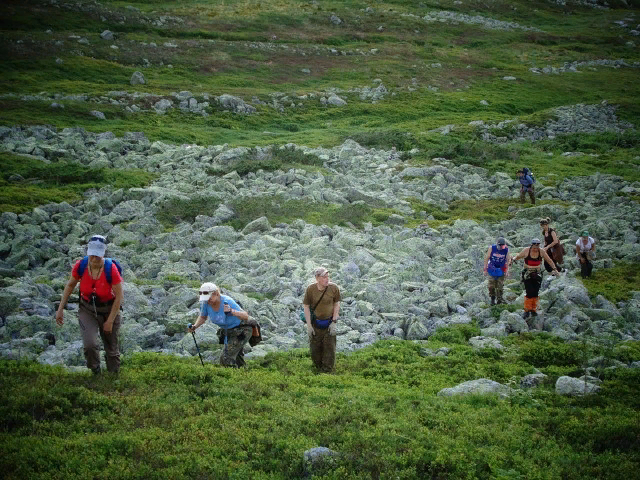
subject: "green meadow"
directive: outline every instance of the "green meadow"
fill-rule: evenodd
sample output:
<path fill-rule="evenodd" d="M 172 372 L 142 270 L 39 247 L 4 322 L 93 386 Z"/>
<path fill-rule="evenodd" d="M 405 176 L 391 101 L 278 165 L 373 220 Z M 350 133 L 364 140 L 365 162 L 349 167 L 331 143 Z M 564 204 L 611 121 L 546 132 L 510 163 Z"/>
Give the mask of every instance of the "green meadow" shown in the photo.
<path fill-rule="evenodd" d="M 559 186 L 564 179 L 601 173 L 640 182 L 640 68 L 640 38 L 628 34 L 640 21 L 638 0 L 609 0 L 608 10 L 542 0 L 382 0 L 378 1 L 192 0 L 77 1 L 4 0 L 0 17 L 0 127 L 46 125 L 59 129 L 79 126 L 91 132 L 143 132 L 150 141 L 253 147 L 290 144 L 332 147 L 350 139 L 370 148 L 399 149 L 404 166 L 431 166 L 433 157 L 511 174 L 526 164 L 545 186 Z M 0 361 L 0 469 L 5 479 L 290 479 L 409 479 L 566 480 L 635 478 L 640 467 L 640 368 L 607 368 L 615 362 L 640 361 L 640 342 L 564 342 L 545 333 L 512 335 L 502 340 L 506 350 L 474 350 L 466 342 L 481 331 L 475 322 L 471 325 L 440 330 L 425 343 L 382 341 L 348 355 L 339 354 L 335 375 L 314 375 L 307 349 L 276 353 L 250 361 L 247 370 L 231 370 L 189 359 L 142 353 L 124 357 L 120 376 L 97 376 L 21 361 Z M 0 151 L 0 212 L 24 213 L 49 202 L 79 202 L 91 189 L 144 187 L 153 183 L 154 175 L 135 169 L 90 169 L 63 159 L 51 163 Z M 483 141 L 471 121 L 495 124 L 507 120 L 538 127 L 553 119 L 556 107 L 604 102 L 617 107 L 616 117 L 637 127 L 625 132 L 573 133 L 537 142 L 490 144 Z M 239 229 L 264 214 L 272 224 L 300 219 L 319 225 L 381 225 L 394 211 L 370 204 L 352 208 L 259 197 L 232 205 L 238 215 L 227 224 Z M 446 212 L 408 197 L 413 210 L 433 215 L 435 228 L 462 218 L 490 224 L 511 218 L 508 200 L 455 201 Z M 640 286 L 636 265 L 616 263 L 608 275 L 598 272 L 584 283 L 591 296 L 602 295 L 614 302 L 627 301 Z M 276 150 L 270 159 L 257 161 L 253 151 L 234 165 L 240 175 L 261 169 L 323 171 L 322 160 L 290 149 Z M 559 375 L 582 376 L 594 357 L 606 359 L 593 372 L 603 383 L 597 396 L 561 398 L 553 390 Z M 492 396 L 438 397 L 439 390 L 474 378 L 490 378 L 515 389 L 507 399 Z M 174 109 L 161 116 L 150 109 L 154 102 L 180 91 L 190 91 L 199 99 L 209 94 L 211 107 L 207 117 Z M 460 22 L 426 22 L 423 17 L 437 9 L 495 19 L 537 29 L 495 30 Z M 204 198 L 169 201 L 157 215 L 167 231 L 199 214 Z M 262 100 L 253 116 L 223 111 L 212 98 L 223 94 Z M 579 73 L 535 74 L 528 69 L 599 60 L 624 60 L 628 67 L 580 66 Z M 140 112 L 127 112 L 119 105 L 91 101 L 116 90 L 149 94 L 139 100 Z M 321 445 L 340 453 L 308 471 L 303 461 L 304 450 Z M 302 106 L 280 110 L 266 105 L 276 96 L 307 97 Z M 541 386 L 527 391 L 519 386 L 520 377 L 539 371 L 548 375 Z M 336 88 L 349 105 L 335 109 L 321 104 L 319 97 Z M 390 92 L 376 103 L 360 98 L 361 88 L 374 88 L 381 82 Z M 50 108 L 55 95 L 88 95 L 88 101 L 64 100 L 64 109 Z M 449 356 L 423 356 L 424 349 L 451 348 Z M 144 74 L 147 84 L 131 86 L 129 79 L 136 70 Z M 407 227 L 418 227 L 424 217 L 407 215 Z M 450 124 L 457 125 L 447 136 L 431 130 Z M 101 40 L 101 31 L 112 30 L 115 41 Z M 89 115 L 96 108 L 105 114 L 106 121 Z M 573 150 L 594 156 L 562 157 Z M 15 184 L 13 175 L 20 175 L 27 183 Z M 496 318 L 507 305 L 492 309 Z M 228 173 L 211 169 L 210 177 Z M 46 97 L 27 101 L 26 95 Z"/>

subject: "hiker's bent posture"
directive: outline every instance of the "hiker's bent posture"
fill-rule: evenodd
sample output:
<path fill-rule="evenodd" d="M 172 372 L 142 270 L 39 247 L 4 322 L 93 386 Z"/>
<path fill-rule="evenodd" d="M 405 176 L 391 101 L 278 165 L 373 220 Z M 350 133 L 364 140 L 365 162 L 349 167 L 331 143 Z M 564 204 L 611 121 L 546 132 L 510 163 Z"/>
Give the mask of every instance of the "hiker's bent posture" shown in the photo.
<path fill-rule="evenodd" d="M 332 372 L 335 366 L 337 323 L 341 300 L 339 287 L 334 283 L 329 281 L 329 271 L 323 267 L 319 267 L 314 270 L 315 282 L 307 287 L 303 301 L 304 312 L 310 343 L 311 358 L 315 367 L 322 372 Z"/>
<path fill-rule="evenodd" d="M 520 195 L 520 199 L 521 203 L 525 203 L 525 196 L 528 191 L 532 204 L 535 204 L 535 198 L 534 179 L 529 173 L 527 169 L 523 168 L 517 172 L 521 186 Z"/>
<path fill-rule="evenodd" d="M 61 327 L 64 323 L 64 308 L 76 285 L 80 282 L 80 288 L 78 320 L 82 334 L 84 351 L 87 367 L 95 374 L 99 374 L 101 370 L 99 352 L 98 333 L 102 339 L 104 345 L 106 366 L 109 372 L 118 373 L 120 365 L 120 354 L 118 344 L 118 332 L 120 327 L 121 319 L 119 312 L 123 297 L 122 279 L 117 262 L 104 258 L 108 241 L 102 236 L 94 234 L 88 243 L 87 250 L 87 256 L 77 261 L 72 269 L 71 276 L 63 292 L 60 304 L 56 314 L 56 322 Z"/>
<path fill-rule="evenodd" d="M 547 261 L 552 267 L 554 275 L 558 273 L 554 262 L 540 246 L 540 239 L 534 238 L 531 242 L 531 246 L 523 249 L 517 256 L 512 259 L 512 263 L 524 257 L 524 268 L 522 272 L 522 279 L 524 283 L 526 293 L 524 303 L 524 311 L 523 318 L 527 319 L 531 316 L 536 318 L 539 301 L 539 292 L 542 282 L 543 273 L 542 270 L 542 264 L 543 260 Z"/>
<path fill-rule="evenodd" d="M 484 274 L 489 276 L 488 283 L 489 293 L 491 300 L 491 305 L 495 305 L 497 300 L 497 304 L 502 304 L 506 303 L 503 298 L 503 292 L 504 280 L 508 273 L 508 269 L 510 261 L 510 254 L 504 237 L 499 237 L 494 245 L 490 246 L 484 260 Z"/>
<path fill-rule="evenodd" d="M 593 266 L 592 262 L 595 258 L 595 240 L 589 236 L 589 231 L 584 230 L 576 242 L 576 256 L 580 263 L 581 267 L 581 275 L 583 279 L 591 275 Z"/>
<path fill-rule="evenodd" d="M 241 367 L 245 366 L 243 349 L 246 343 L 251 339 L 253 328 L 257 323 L 254 319 L 250 319 L 248 313 L 243 310 L 234 299 L 229 296 L 221 294 L 219 288 L 214 283 L 208 282 L 201 285 L 199 292 L 200 308 L 200 314 L 196 322 L 188 331 L 193 332 L 206 322 L 207 318 L 219 327 L 224 346 L 220 359 L 220 365 L 234 367 Z"/>

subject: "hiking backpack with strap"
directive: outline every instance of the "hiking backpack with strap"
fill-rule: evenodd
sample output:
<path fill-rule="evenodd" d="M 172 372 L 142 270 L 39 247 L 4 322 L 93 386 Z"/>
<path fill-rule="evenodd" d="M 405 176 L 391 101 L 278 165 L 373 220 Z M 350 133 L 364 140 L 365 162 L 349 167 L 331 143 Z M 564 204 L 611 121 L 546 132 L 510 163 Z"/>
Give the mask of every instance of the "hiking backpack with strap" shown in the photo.
<path fill-rule="evenodd" d="M 114 259 L 106 257 L 108 258 L 104 258 L 104 268 L 105 274 L 107 281 L 111 286 L 112 282 L 112 264 L 115 264 L 117 268 L 119 273 L 122 274 L 122 268 L 118 261 Z M 89 257 L 85 256 L 81 261 L 77 271 L 79 277 L 81 278 L 88 265 Z"/>
<path fill-rule="evenodd" d="M 527 176 L 531 178 L 532 183 L 533 185 L 536 181 L 533 173 L 530 168 L 524 167 L 523 166 L 522 171 L 525 178 L 527 177 Z"/>

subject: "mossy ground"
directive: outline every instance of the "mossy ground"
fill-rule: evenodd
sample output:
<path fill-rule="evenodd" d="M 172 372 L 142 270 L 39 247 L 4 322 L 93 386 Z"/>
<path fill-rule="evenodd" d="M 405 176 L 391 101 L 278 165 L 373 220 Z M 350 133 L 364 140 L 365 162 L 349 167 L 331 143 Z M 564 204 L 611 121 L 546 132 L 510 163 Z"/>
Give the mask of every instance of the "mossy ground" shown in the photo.
<path fill-rule="evenodd" d="M 274 354 L 250 362 L 248 370 L 231 370 L 207 363 L 203 368 L 197 359 L 181 359 L 148 353 L 126 357 L 119 377 L 66 372 L 60 368 L 1 361 L 2 392 L 0 434 L 6 453 L 0 461 L 6 479 L 83 478 L 294 478 L 303 475 L 302 452 L 316 446 L 325 446 L 342 453 L 330 464 L 316 470 L 314 478 L 368 479 L 373 478 L 438 478 L 617 479 L 632 475 L 637 468 L 640 427 L 637 418 L 639 380 L 637 369 L 600 370 L 604 393 L 584 398 L 559 397 L 552 390 L 558 375 L 580 375 L 586 358 L 601 353 L 627 361 L 640 355 L 638 341 L 610 351 L 579 343 L 568 344 L 545 335 L 509 337 L 505 353 L 496 350 L 474 351 L 466 341 L 478 331 L 470 325 L 439 331 L 429 342 L 428 348 L 450 347 L 452 351 L 447 357 L 422 357 L 420 344 L 387 340 L 347 356 L 338 355 L 336 375 L 314 374 L 306 349 Z M 510 399 L 476 396 L 445 398 L 436 392 L 471 378 L 490 378 L 517 388 Z M 539 389 L 523 391 L 511 380 L 533 372 L 535 367 L 550 375 Z"/>

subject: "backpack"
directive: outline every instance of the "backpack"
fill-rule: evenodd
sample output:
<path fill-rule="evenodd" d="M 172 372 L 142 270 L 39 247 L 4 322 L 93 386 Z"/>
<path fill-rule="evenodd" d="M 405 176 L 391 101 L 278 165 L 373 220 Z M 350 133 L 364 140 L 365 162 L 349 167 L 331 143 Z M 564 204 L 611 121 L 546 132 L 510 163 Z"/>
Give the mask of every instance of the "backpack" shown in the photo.
<path fill-rule="evenodd" d="M 524 167 L 523 166 L 522 171 L 525 177 L 529 176 L 531 178 L 532 182 L 532 185 L 536 181 L 533 173 L 530 168 Z"/>
<path fill-rule="evenodd" d="M 122 274 L 122 268 L 118 261 L 114 259 L 106 257 L 108 258 L 104 258 L 104 265 L 105 275 L 108 283 L 112 285 L 112 264 L 114 263 L 117 268 L 119 273 Z M 81 261 L 77 272 L 79 277 L 83 277 L 82 276 L 88 264 L 89 258 L 87 255 Z"/>

